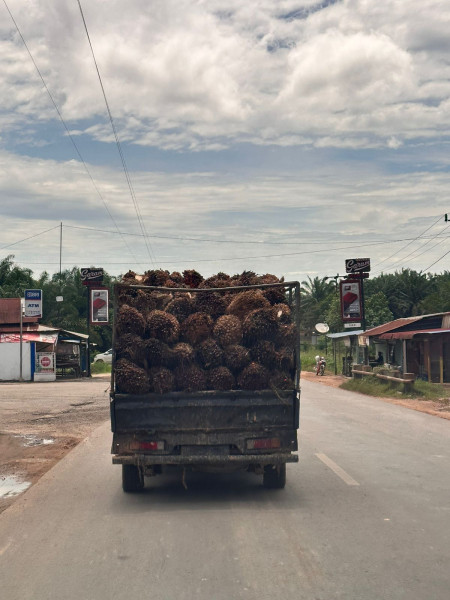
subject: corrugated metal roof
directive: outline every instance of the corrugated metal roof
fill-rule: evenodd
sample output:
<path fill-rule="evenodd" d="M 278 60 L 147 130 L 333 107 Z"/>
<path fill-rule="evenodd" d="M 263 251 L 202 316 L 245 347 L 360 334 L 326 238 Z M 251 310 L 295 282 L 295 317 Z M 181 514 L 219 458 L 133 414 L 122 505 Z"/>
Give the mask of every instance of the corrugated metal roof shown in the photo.
<path fill-rule="evenodd" d="M 416 336 L 424 334 L 430 335 L 431 334 L 439 334 L 450 333 L 450 329 L 440 329 L 418 330 L 414 331 L 388 332 L 380 336 L 379 335 L 380 339 L 387 340 L 393 340 L 398 339 L 402 340 L 411 339 Z"/>
<path fill-rule="evenodd" d="M 421 320 L 424 316 L 419 316 L 415 317 L 405 318 L 398 319 L 376 327 L 368 330 L 364 334 L 369 337 L 375 336 L 379 336 L 384 333 L 394 330 L 407 325 L 416 321 Z"/>
<path fill-rule="evenodd" d="M 20 314 L 21 298 L 0 298 L 0 324 L 4 325 L 9 324 L 16 324 L 20 323 Z M 35 317 L 23 317 L 23 323 L 32 323 L 37 322 L 38 319 Z"/>

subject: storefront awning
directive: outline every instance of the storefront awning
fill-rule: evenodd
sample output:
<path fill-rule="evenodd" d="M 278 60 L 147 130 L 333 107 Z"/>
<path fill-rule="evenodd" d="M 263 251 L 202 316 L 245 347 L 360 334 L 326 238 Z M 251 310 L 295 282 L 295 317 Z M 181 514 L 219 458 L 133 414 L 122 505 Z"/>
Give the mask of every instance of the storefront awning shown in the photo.
<path fill-rule="evenodd" d="M 54 344 L 58 336 L 57 332 L 53 333 L 25 332 L 22 335 L 22 342 L 41 342 L 45 343 Z M 0 343 L 20 343 L 20 333 L 0 333 Z"/>

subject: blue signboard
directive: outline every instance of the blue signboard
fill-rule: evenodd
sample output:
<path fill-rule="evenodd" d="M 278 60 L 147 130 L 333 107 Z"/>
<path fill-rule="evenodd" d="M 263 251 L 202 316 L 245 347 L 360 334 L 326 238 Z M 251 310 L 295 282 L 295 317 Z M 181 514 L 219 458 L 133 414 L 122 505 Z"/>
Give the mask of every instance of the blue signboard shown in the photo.
<path fill-rule="evenodd" d="M 25 290 L 24 303 L 24 311 L 25 317 L 33 317 L 42 318 L 42 290 L 38 289 L 31 289 Z"/>

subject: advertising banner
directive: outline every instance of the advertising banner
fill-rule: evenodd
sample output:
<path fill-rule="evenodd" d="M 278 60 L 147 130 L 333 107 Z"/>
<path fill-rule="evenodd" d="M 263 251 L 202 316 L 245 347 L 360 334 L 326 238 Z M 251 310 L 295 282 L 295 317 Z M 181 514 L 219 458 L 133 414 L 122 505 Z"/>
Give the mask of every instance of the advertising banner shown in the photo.
<path fill-rule="evenodd" d="M 56 380 L 56 366 L 55 353 L 51 352 L 36 352 L 35 364 L 34 381 L 52 381 Z"/>
<path fill-rule="evenodd" d="M 83 285 L 91 286 L 92 285 L 101 285 L 103 281 L 103 277 L 104 273 L 103 268 L 84 268 L 80 270 L 81 280 Z"/>
<path fill-rule="evenodd" d="M 108 324 L 109 320 L 109 314 L 108 310 L 109 300 L 109 290 L 106 288 L 100 288 L 96 287 L 89 290 L 91 296 L 90 299 L 90 323 L 94 325 Z"/>
<path fill-rule="evenodd" d="M 27 289 L 24 293 L 24 317 L 33 317 L 42 318 L 42 290 L 38 289 Z"/>
<path fill-rule="evenodd" d="M 341 280 L 340 284 L 341 315 L 344 324 L 348 322 L 360 321 L 362 318 L 361 280 Z"/>

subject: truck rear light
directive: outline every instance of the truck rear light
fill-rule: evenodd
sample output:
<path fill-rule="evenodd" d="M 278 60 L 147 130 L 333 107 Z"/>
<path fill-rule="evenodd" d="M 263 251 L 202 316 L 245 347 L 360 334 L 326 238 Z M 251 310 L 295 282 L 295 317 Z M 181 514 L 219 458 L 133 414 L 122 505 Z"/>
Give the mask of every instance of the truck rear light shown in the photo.
<path fill-rule="evenodd" d="M 151 451 L 164 450 L 164 441 L 135 441 L 132 445 L 132 450 L 138 450 Z"/>
<path fill-rule="evenodd" d="M 281 443 L 279 438 L 265 438 L 261 439 L 255 439 L 247 440 L 247 449 L 276 449 L 281 447 Z"/>

